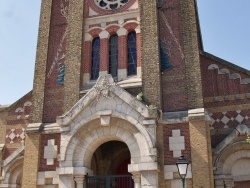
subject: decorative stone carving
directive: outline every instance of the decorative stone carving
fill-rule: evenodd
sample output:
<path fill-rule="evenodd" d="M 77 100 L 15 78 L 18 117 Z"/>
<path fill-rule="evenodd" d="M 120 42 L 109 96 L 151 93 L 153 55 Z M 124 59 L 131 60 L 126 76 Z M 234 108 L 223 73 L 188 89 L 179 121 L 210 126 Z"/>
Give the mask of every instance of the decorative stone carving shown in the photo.
<path fill-rule="evenodd" d="M 94 1 L 96 5 L 102 9 L 108 10 L 112 10 L 117 9 L 123 6 L 129 2 L 129 0 L 96 0 Z"/>
<path fill-rule="evenodd" d="M 97 102 L 101 97 L 110 98 L 112 97 L 109 95 L 111 88 L 111 87 L 116 85 L 116 83 L 112 82 L 112 79 L 110 79 L 111 75 L 107 75 L 107 76 L 100 77 L 98 80 L 98 83 L 93 87 L 96 89 L 97 93 Z"/>

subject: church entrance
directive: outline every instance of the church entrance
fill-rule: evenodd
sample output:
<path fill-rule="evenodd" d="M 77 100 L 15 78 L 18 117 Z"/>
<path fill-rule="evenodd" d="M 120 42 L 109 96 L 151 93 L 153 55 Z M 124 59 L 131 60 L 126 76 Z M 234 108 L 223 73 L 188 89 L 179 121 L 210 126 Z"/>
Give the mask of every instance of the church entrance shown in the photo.
<path fill-rule="evenodd" d="M 134 187 L 134 182 L 133 184 L 132 175 L 128 171 L 128 166 L 131 160 L 130 152 L 126 144 L 122 142 L 118 141 L 110 141 L 103 144 L 97 148 L 93 155 L 91 162 L 91 168 L 93 171 L 94 176 L 86 176 L 86 187 L 89 188 L 132 188 Z"/>

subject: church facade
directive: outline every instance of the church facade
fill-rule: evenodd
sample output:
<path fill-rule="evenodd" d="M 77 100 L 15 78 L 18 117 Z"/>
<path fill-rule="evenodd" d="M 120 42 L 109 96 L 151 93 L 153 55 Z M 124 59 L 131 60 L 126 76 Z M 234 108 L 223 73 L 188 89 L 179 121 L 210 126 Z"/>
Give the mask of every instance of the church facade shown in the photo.
<path fill-rule="evenodd" d="M 189 163 L 184 187 L 191 188 L 250 188 L 250 144 L 246 141 L 250 132 L 250 71 L 237 66 L 204 51 L 201 38 L 196 0 L 159 0 L 155 1 L 137 0 L 42 0 L 34 78 L 33 90 L 9 106 L 0 105 L 0 187 L 47 188 L 95 188 L 99 187 L 112 188 L 158 188 L 178 188 L 183 185 L 176 166 L 176 160 L 183 155 Z"/>

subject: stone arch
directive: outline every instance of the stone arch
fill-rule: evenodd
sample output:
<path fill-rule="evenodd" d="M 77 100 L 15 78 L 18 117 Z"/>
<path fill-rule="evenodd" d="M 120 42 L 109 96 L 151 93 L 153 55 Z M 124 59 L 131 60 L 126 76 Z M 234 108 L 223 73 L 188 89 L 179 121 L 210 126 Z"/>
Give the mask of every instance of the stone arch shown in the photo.
<path fill-rule="evenodd" d="M 223 165 L 223 173 L 226 174 L 231 174 L 232 170 L 232 167 L 235 162 L 239 160 L 245 158 L 249 158 L 250 160 L 250 150 L 240 150 L 242 151 L 238 151 L 230 155 L 225 161 Z"/>
<path fill-rule="evenodd" d="M 22 156 L 20 157 L 19 157 L 14 160 L 9 164 L 7 166 L 3 167 L 3 182 L 4 184 L 15 185 L 21 185 L 22 176 L 23 164 L 23 156 Z"/>
<path fill-rule="evenodd" d="M 142 162 L 154 162 L 155 158 L 150 157 L 152 152 L 149 149 L 147 142 L 149 142 L 145 138 L 136 127 L 135 127 L 130 123 L 124 120 L 117 118 L 112 118 L 114 122 L 111 122 L 111 126 L 104 126 L 106 127 L 100 125 L 100 119 L 96 119 L 91 121 L 85 125 L 80 129 L 77 130 L 68 144 L 68 145 L 65 157 L 65 162 L 62 161 L 62 165 L 66 164 L 79 167 L 79 166 L 83 166 L 89 168 L 90 168 L 92 155 L 99 146 L 105 142 L 115 140 L 124 142 L 128 147 L 130 151 L 131 157 L 131 164 L 136 164 Z M 85 160 L 82 160 L 84 155 Z M 81 129 L 85 129 L 82 132 Z M 126 126 L 126 128 L 123 127 Z"/>
<path fill-rule="evenodd" d="M 60 156 L 62 161 L 64 161 L 66 153 L 69 147 L 74 147 L 69 142 L 78 142 L 74 135 L 80 131 L 78 130 L 82 127 L 88 128 L 91 126 L 85 126 L 90 122 L 96 119 L 96 120 L 100 121 L 100 117 L 112 117 L 128 122 L 133 127 L 138 130 L 145 141 L 147 148 L 150 148 L 150 152 L 154 152 L 155 144 L 155 136 L 151 129 L 147 129 L 150 125 L 155 126 L 155 120 L 145 120 L 145 116 L 147 117 L 149 114 L 148 109 L 145 107 L 137 100 L 130 95 L 125 92 L 118 86 L 114 86 L 110 94 L 110 98 L 103 97 L 96 101 L 97 90 L 93 89 L 74 106 L 71 111 L 63 117 L 59 117 L 56 122 L 63 127 L 66 132 L 61 135 L 61 152 Z M 87 106 L 84 110 L 81 109 L 81 105 Z M 125 101 L 121 99 L 126 99 Z M 72 150 L 72 148 L 69 149 Z"/>
<path fill-rule="evenodd" d="M 231 144 L 222 151 L 215 162 L 215 165 L 216 169 L 215 174 L 221 174 L 230 175 L 231 173 L 232 164 L 236 161 L 242 158 L 250 158 L 250 144 L 245 141 L 241 141 L 239 142 L 238 142 Z"/>
<path fill-rule="evenodd" d="M 129 21 L 124 23 L 123 27 L 129 32 L 133 31 L 138 27 L 139 23 L 140 22 L 136 21 L 132 20 L 134 21 Z"/>
<path fill-rule="evenodd" d="M 158 117 L 157 108 L 149 108 L 115 83 L 111 75 L 103 75 L 98 78 L 95 86 L 82 98 L 64 115 L 57 117 L 57 123 L 60 127 L 61 131 L 60 156 L 60 166 L 57 170 L 59 174 L 59 187 L 72 187 L 76 181 L 77 186 L 82 186 L 83 179 L 86 174 L 92 175 L 91 158 L 98 147 L 103 144 L 110 141 L 120 141 L 126 144 L 130 153 L 131 162 L 128 166 L 128 172 L 132 173 L 138 188 L 142 182 L 142 187 L 146 187 L 150 185 L 157 185 L 158 175 L 157 151 L 155 147 L 156 141 L 156 120 Z"/>

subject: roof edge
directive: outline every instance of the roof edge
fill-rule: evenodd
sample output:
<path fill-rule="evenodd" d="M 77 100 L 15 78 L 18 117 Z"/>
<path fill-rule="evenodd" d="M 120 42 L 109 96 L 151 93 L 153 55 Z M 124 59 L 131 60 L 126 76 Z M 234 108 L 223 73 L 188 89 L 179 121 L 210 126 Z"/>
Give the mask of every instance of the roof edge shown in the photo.
<path fill-rule="evenodd" d="M 218 62 L 222 64 L 230 67 L 237 70 L 242 72 L 248 75 L 249 77 L 250 75 L 250 70 L 248 70 L 244 68 L 230 62 L 218 57 L 214 55 L 209 53 L 202 50 L 200 51 L 200 55 L 202 55 L 213 60 Z"/>

